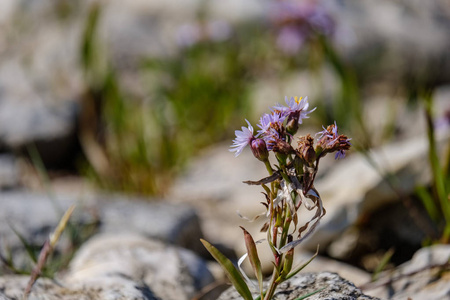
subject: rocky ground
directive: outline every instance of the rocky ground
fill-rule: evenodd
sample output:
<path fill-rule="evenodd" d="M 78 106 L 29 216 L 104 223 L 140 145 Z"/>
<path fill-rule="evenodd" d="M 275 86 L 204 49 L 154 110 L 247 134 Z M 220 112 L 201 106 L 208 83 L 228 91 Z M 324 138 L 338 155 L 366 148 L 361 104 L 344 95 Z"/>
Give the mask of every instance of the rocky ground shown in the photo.
<path fill-rule="evenodd" d="M 66 233 L 57 245 L 52 260 L 68 267 L 57 269 L 54 280 L 40 277 L 31 291 L 30 299 L 240 299 L 231 288 L 220 295 L 228 287 L 219 267 L 212 261 L 199 241 L 202 237 L 215 244 L 229 257 L 235 259 L 246 251 L 238 225 L 245 226 L 256 238 L 261 222 L 248 223 L 235 212 L 250 218 L 262 211 L 260 189 L 245 185 L 241 181 L 265 177 L 264 168 L 248 151 L 236 158 L 228 152 L 229 143 L 214 145 L 200 153 L 178 177 L 165 197 L 160 199 L 148 198 L 99 191 L 81 178 L 67 174 L 73 167 L 70 162 L 80 150 L 78 135 L 83 82 L 77 54 L 83 24 L 80 19 L 93 1 L 86 1 L 78 6 L 68 1 L 61 1 L 78 13 L 66 19 L 57 16 L 65 11 L 44 0 L 32 2 L 5 0 L 0 3 L 0 68 L 0 253 L 4 261 L 0 270 L 0 300 L 20 299 L 29 279 L 28 275 L 17 274 L 9 267 L 28 270 L 34 265 L 21 238 L 33 249 L 39 249 L 56 226 L 63 212 L 72 204 L 77 205 Z M 423 227 L 363 155 L 353 152 L 343 161 L 324 160 L 316 184 L 328 212 L 317 230 L 296 252 L 296 263 L 307 260 L 320 243 L 320 255 L 301 273 L 281 287 L 275 299 L 295 299 L 310 292 L 325 289 L 307 299 L 447 299 L 450 294 L 449 260 L 450 246 L 442 245 L 420 248 L 426 234 Z M 450 89 L 449 44 L 450 12 L 443 1 L 410 2 L 398 1 L 337 1 L 329 7 L 353 33 L 350 39 L 342 39 L 339 50 L 357 63 L 365 61 L 360 53 L 377 54 L 363 49 L 387 49 L 388 56 L 370 72 L 390 76 L 396 72 L 405 72 L 425 62 L 430 67 L 419 71 L 433 80 L 439 119 L 449 110 Z M 164 55 L 164 50 L 174 48 L 177 25 L 192 20 L 198 0 L 183 0 L 183 10 L 179 1 L 108 1 L 101 23 L 101 37 L 112 57 L 120 61 L 121 75 L 133 83 L 133 63 L 144 54 Z M 423 115 L 397 107 L 399 141 L 375 148 L 372 157 L 382 170 L 395 176 L 402 195 L 411 195 L 416 185 L 429 185 L 431 177 L 427 162 L 427 145 Z M 279 89 L 288 94 L 314 94 L 308 72 L 298 72 L 279 82 L 272 78 L 265 78 L 256 83 L 252 95 L 257 114 L 273 104 L 273 99 L 281 99 Z M 212 1 L 209 7 L 212 17 L 234 22 L 250 18 L 261 18 L 266 7 L 258 1 L 230 1 L 226 6 L 220 1 Z M 366 118 L 375 126 L 382 126 L 386 119 L 381 117 L 393 108 L 388 95 L 374 93 L 366 97 Z M 24 156 L 33 146 L 47 167 L 64 166 L 64 171 L 52 171 L 48 182 L 37 173 Z M 379 274 L 376 281 L 372 282 L 372 273 L 390 247 L 396 249 L 389 269 Z M 438 143 L 441 148 L 448 146 L 450 131 L 445 125 L 438 133 Z M 411 210 L 420 211 L 420 205 L 413 201 Z M 271 255 L 261 249 L 263 258 Z"/>

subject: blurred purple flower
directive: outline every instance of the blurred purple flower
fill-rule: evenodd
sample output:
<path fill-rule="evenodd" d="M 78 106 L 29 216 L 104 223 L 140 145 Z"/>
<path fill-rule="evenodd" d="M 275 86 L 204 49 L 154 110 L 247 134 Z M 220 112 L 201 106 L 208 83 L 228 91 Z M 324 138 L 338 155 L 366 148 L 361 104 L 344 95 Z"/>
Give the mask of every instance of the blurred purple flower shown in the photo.
<path fill-rule="evenodd" d="M 194 45 L 203 41 L 209 41 L 218 42 L 227 40 L 231 36 L 232 32 L 232 28 L 227 22 L 218 20 L 211 20 L 213 21 L 199 22 L 194 22 L 181 25 L 178 29 L 176 34 L 176 38 L 177 44 L 183 48 L 188 48 Z"/>
<path fill-rule="evenodd" d="M 345 150 L 340 150 L 336 152 L 335 157 L 336 160 L 339 159 L 345 158 Z"/>
<path fill-rule="evenodd" d="M 305 38 L 303 34 L 299 34 L 298 29 L 290 25 L 285 27 L 281 28 L 276 41 L 277 47 L 287 54 L 292 55 L 298 52 L 301 48 L 305 42 Z"/>
<path fill-rule="evenodd" d="M 335 23 L 331 16 L 319 2 L 314 0 L 282 0 L 274 2 L 270 10 L 272 22 L 279 28 L 277 40 L 277 46 L 283 51 L 288 54 L 294 54 L 299 51 L 304 44 L 306 42 L 318 34 L 328 36 L 334 35 L 335 29 Z"/>

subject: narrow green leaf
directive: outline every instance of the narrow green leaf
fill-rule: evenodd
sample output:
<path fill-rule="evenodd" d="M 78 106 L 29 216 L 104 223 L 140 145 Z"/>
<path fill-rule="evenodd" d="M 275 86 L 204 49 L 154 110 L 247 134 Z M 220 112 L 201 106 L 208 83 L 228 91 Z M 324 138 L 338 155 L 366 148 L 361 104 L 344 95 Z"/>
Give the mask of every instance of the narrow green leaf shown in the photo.
<path fill-rule="evenodd" d="M 378 279 L 378 277 L 383 270 L 390 261 L 392 257 L 395 252 L 394 248 L 390 248 L 383 256 L 380 262 L 377 266 L 374 272 L 373 271 L 372 280 L 374 281 Z"/>
<path fill-rule="evenodd" d="M 19 239 L 22 244 L 25 248 L 27 253 L 31 260 L 35 263 L 37 262 L 37 257 L 33 247 L 30 243 L 28 243 L 24 236 L 15 229 L 16 228 L 11 225 L 13 224 L 8 223 L 8 224 L 12 230 Z"/>
<path fill-rule="evenodd" d="M 315 254 L 305 263 L 297 268 L 291 273 L 286 277 L 286 280 L 294 276 L 306 267 L 318 254 L 319 250 L 319 246 L 318 246 Z"/>
<path fill-rule="evenodd" d="M 301 297 L 294 299 L 297 300 L 302 300 L 307 298 L 315 294 L 320 292 L 326 288 L 326 287 L 323 288 L 318 290 L 307 294 Z"/>
<path fill-rule="evenodd" d="M 229 259 L 224 256 L 220 251 L 208 242 L 202 239 L 199 239 L 202 243 L 209 252 L 223 268 L 227 276 L 233 285 L 242 297 L 246 300 L 253 300 L 252 295 L 247 285 L 242 277 L 240 273 Z"/>
<path fill-rule="evenodd" d="M 258 281 L 259 285 L 259 289 L 262 294 L 263 288 L 263 277 L 260 259 L 259 259 L 257 251 L 256 245 L 250 233 L 247 231 L 241 226 L 240 227 L 244 233 L 244 238 L 249 258 L 250 261 L 256 277 Z"/>
<path fill-rule="evenodd" d="M 426 188 L 422 186 L 418 186 L 415 190 L 416 194 L 422 202 L 428 214 L 434 221 L 439 220 L 440 216 L 439 210 L 438 209 L 431 194 L 428 192 Z"/>

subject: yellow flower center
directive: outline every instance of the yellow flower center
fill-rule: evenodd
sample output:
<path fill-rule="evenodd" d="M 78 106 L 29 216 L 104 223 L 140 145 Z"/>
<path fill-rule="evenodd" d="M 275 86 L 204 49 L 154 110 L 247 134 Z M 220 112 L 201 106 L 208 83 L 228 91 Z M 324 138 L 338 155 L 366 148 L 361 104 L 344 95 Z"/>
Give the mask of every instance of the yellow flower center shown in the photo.
<path fill-rule="evenodd" d="M 303 97 L 299 97 L 295 96 L 294 99 L 297 104 L 299 104 L 301 101 Z"/>

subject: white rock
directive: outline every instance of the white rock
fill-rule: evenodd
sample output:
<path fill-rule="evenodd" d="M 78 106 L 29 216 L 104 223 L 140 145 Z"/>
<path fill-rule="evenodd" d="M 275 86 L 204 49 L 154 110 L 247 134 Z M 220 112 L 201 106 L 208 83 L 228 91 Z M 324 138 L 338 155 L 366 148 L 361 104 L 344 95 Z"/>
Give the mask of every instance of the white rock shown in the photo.
<path fill-rule="evenodd" d="M 450 277 L 448 276 L 450 253 L 450 245 L 435 245 L 430 247 L 419 249 L 411 260 L 401 265 L 391 272 L 386 272 L 382 273 L 376 282 L 366 285 L 364 290 L 367 294 L 386 299 L 406 299 L 410 298 L 416 300 L 440 300 L 448 299 L 450 292 Z"/>
<path fill-rule="evenodd" d="M 187 250 L 171 246 L 136 235 L 129 234 L 125 235 L 115 234 L 97 236 L 85 243 L 71 262 L 69 271 L 64 280 L 68 285 L 81 289 L 88 287 L 93 289 L 95 287 L 113 286 L 117 283 L 124 282 L 133 282 L 148 287 L 158 297 L 162 299 L 191 299 L 196 292 L 214 280 L 203 261 Z"/>
<path fill-rule="evenodd" d="M 379 299 L 365 295 L 352 283 L 338 276 L 337 274 L 328 272 L 323 272 L 321 273 L 300 273 L 287 281 L 280 284 L 275 293 L 273 299 L 276 300 L 292 300 L 297 299 L 310 293 L 318 292 L 306 298 L 311 300 L 328 299 L 338 300 L 351 299 L 368 299 Z M 224 300 L 243 299 L 232 286 L 230 289 L 224 292 L 218 300 Z"/>

